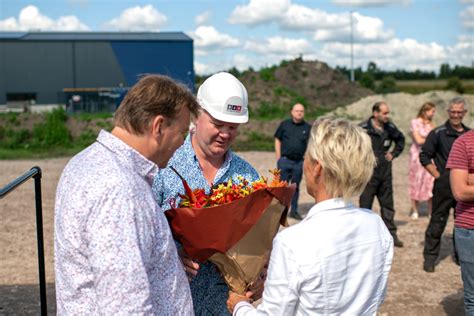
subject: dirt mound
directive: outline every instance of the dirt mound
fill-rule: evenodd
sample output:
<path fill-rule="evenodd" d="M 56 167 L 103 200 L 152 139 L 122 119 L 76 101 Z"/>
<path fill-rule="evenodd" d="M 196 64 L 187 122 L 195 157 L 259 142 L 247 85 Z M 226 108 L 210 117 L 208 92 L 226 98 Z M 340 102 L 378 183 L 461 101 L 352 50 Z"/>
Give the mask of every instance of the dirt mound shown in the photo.
<path fill-rule="evenodd" d="M 403 93 L 394 93 L 383 95 L 374 95 L 368 96 L 346 106 L 338 108 L 331 113 L 337 116 L 345 117 L 356 122 L 360 122 L 368 118 L 371 114 L 371 110 L 374 103 L 378 101 L 385 101 L 390 105 L 391 111 L 391 119 L 403 133 L 407 136 L 409 131 L 411 119 L 415 118 L 421 105 L 426 102 L 433 102 L 437 107 L 437 111 L 435 115 L 434 120 L 436 126 L 440 125 L 449 118 L 446 111 L 449 100 L 459 95 L 455 92 L 451 91 L 431 91 L 422 94 L 414 95 Z M 468 109 L 474 105 L 474 95 L 470 94 L 466 94 L 462 96 L 466 101 L 468 105 Z M 470 111 L 464 118 L 463 122 L 468 126 L 472 126 L 473 111 Z"/>
<path fill-rule="evenodd" d="M 357 83 L 351 82 L 340 72 L 331 68 L 325 63 L 317 61 L 303 61 L 300 57 L 294 60 L 282 62 L 279 66 L 275 66 L 263 69 L 258 72 L 252 71 L 247 71 L 239 78 L 247 88 L 252 106 L 258 108 L 262 103 L 266 103 L 278 105 L 287 108 L 298 102 L 305 104 L 310 112 L 316 109 L 333 109 L 339 106 L 353 102 L 363 97 L 373 94 L 371 90 L 362 87 Z"/>

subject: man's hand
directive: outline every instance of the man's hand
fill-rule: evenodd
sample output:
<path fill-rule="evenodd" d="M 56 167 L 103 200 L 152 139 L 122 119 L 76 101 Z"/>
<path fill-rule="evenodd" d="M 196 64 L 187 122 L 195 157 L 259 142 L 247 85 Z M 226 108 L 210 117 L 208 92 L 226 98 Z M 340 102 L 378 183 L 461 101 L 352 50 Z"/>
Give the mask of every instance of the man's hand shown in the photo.
<path fill-rule="evenodd" d="M 190 259 L 188 255 L 186 254 L 182 248 L 178 249 L 178 253 L 184 269 L 188 278 L 188 280 L 190 280 L 197 275 L 199 267 L 199 264 Z"/>
<path fill-rule="evenodd" d="M 227 305 L 228 309 L 230 312 L 232 314 L 235 307 L 239 302 L 243 301 L 250 302 L 250 300 L 247 296 L 241 295 L 231 291 L 229 291 L 229 297 L 227 301 Z"/>
<path fill-rule="evenodd" d="M 393 155 L 389 152 L 388 151 L 385 155 L 385 159 L 388 161 L 392 161 L 393 159 Z"/>
<path fill-rule="evenodd" d="M 440 176 L 440 174 L 438 170 L 434 164 L 432 163 L 423 167 L 436 179 L 438 179 Z"/>

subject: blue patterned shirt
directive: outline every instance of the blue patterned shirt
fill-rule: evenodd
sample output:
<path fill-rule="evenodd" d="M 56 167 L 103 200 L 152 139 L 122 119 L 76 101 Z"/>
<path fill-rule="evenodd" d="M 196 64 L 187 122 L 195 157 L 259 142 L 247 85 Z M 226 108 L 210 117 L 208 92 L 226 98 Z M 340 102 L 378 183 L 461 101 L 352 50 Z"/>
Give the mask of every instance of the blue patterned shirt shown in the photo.
<path fill-rule="evenodd" d="M 195 315 L 224 315 L 229 314 L 226 304 L 229 290 L 217 267 L 208 261 L 200 265 L 197 276 L 193 278 L 190 284 L 194 307 Z M 169 162 L 167 166 L 173 166 L 187 181 L 191 189 L 204 188 L 207 194 L 210 190 L 210 186 L 204 176 L 191 143 L 191 137 L 189 134 L 184 143 L 175 153 Z M 185 194 L 181 179 L 168 167 L 159 171 L 155 179 L 153 185 L 153 191 L 158 201 L 163 210 L 171 209 L 171 205 L 174 199 L 176 207 L 180 200 L 178 194 Z M 215 184 L 226 182 L 231 178 L 233 182 L 239 182 L 236 176 L 241 176 L 250 181 L 256 181 L 259 177 L 257 171 L 247 162 L 229 150 L 226 155 L 224 163 L 218 171 L 213 182 Z"/>
<path fill-rule="evenodd" d="M 156 203 L 150 187 L 158 170 L 156 165 L 110 133 L 101 130 L 96 142 L 71 159 L 64 170 L 57 188 L 55 208 L 55 261 L 57 313 L 76 315 L 116 315 L 120 314 L 163 315 L 192 315 L 193 311 L 190 289 L 165 216 Z"/>

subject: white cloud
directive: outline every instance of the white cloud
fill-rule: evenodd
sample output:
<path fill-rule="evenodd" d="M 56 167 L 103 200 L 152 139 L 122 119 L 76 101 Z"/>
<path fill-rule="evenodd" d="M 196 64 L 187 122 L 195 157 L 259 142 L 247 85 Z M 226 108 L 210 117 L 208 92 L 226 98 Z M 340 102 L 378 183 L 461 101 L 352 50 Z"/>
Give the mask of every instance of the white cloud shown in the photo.
<path fill-rule="evenodd" d="M 228 19 L 229 23 L 236 24 L 243 24 L 252 26 L 265 23 L 271 22 L 276 19 L 280 17 L 289 9 L 291 2 L 290 0 L 250 0 L 250 3 L 247 5 L 240 5 L 235 8 Z"/>
<path fill-rule="evenodd" d="M 412 0 L 332 0 L 331 2 L 337 5 L 345 6 L 358 7 L 376 7 L 394 5 L 400 5 L 407 6 L 411 4 Z"/>
<path fill-rule="evenodd" d="M 276 36 L 267 39 L 263 41 L 259 40 L 250 40 L 245 43 L 244 48 L 245 50 L 249 50 L 256 53 L 264 55 L 273 54 L 285 56 L 291 55 L 291 56 L 295 57 L 300 54 L 312 51 L 313 49 L 310 43 L 305 39 L 293 39 Z"/>
<path fill-rule="evenodd" d="M 116 29 L 122 31 L 158 31 L 167 23 L 168 19 L 165 15 L 153 7 L 154 6 L 150 4 L 142 7 L 138 6 L 128 8 L 123 11 L 120 16 L 109 21 L 104 24 L 105 28 L 109 28 Z"/>
<path fill-rule="evenodd" d="M 11 17 L 4 20 L 0 20 L 0 31 L 86 31 L 90 30 L 88 26 L 84 24 L 76 17 L 72 15 L 65 16 L 61 16 L 56 20 L 42 14 L 36 6 L 32 5 L 28 5 L 21 10 L 18 19 Z"/>
<path fill-rule="evenodd" d="M 314 35 L 314 39 L 318 41 L 337 41 L 346 42 L 350 41 L 350 12 L 332 14 L 319 9 L 296 4 L 292 4 L 290 0 L 281 0 L 275 1 L 270 4 L 265 0 L 253 0 L 246 6 L 238 6 L 233 12 L 229 20 L 233 23 L 245 24 L 251 26 L 261 23 L 266 23 L 275 22 L 281 29 L 296 31 L 312 31 Z M 371 42 L 386 41 L 394 37 L 394 31 L 386 29 L 381 19 L 362 15 L 357 12 L 353 14 L 354 39 L 360 42 Z"/>
<path fill-rule="evenodd" d="M 240 44 L 239 40 L 227 34 L 221 33 L 217 31 L 214 27 L 210 26 L 199 26 L 191 35 L 194 39 L 194 43 L 196 47 L 209 49 L 222 48 L 236 47 Z"/>
<path fill-rule="evenodd" d="M 460 35 L 458 38 L 458 43 L 454 47 L 448 48 L 451 55 L 452 53 L 452 64 L 458 64 L 468 66 L 472 66 L 473 59 L 474 45 L 474 35 Z"/>
<path fill-rule="evenodd" d="M 198 27 L 199 26 L 206 24 L 209 20 L 211 16 L 211 11 L 206 11 L 201 14 L 195 17 L 195 23 Z"/>
<path fill-rule="evenodd" d="M 403 40 L 397 39 L 393 39 L 385 43 L 380 43 L 358 44 L 354 45 L 354 55 L 355 65 L 361 66 L 365 68 L 369 61 L 373 61 L 383 69 L 400 69 L 413 70 L 417 69 L 426 70 L 437 70 L 440 65 L 447 60 L 457 58 L 453 55 L 450 55 L 448 49 L 436 43 L 420 43 L 413 39 L 407 39 Z M 323 46 L 322 55 L 330 58 L 332 62 L 336 61 L 338 65 L 344 63 L 340 61 L 346 60 L 348 65 L 350 58 L 350 45 L 343 43 L 328 43 Z"/>
<path fill-rule="evenodd" d="M 356 12 L 353 15 L 353 30 L 354 42 L 384 42 L 394 37 L 394 32 L 391 30 L 385 30 L 383 21 L 381 19 L 372 17 L 364 16 Z M 350 22 L 342 27 L 335 29 L 325 29 L 317 30 L 314 34 L 314 39 L 318 41 L 350 42 L 351 31 Z"/>
<path fill-rule="evenodd" d="M 474 0 L 461 0 L 459 1 L 463 4 L 474 4 Z"/>
<path fill-rule="evenodd" d="M 474 5 L 472 6 L 468 6 L 465 10 L 461 11 L 459 15 L 462 21 L 463 25 L 466 29 L 474 29 Z"/>
<path fill-rule="evenodd" d="M 286 29 L 301 30 L 314 30 L 318 28 L 334 28 L 339 27 L 342 25 L 347 25 L 350 23 L 348 14 L 330 14 L 318 9 L 314 9 L 299 5 L 293 3 L 289 8 L 281 17 L 280 22 L 281 27 Z"/>

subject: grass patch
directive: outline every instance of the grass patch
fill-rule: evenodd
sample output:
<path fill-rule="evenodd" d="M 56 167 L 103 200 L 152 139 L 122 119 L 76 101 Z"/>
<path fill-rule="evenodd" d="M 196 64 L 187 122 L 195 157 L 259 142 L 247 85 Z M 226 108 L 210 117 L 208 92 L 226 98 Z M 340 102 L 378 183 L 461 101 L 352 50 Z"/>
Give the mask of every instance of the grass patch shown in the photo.
<path fill-rule="evenodd" d="M 91 122 L 89 121 L 100 119 L 106 119 L 111 118 L 113 117 L 113 113 L 109 112 L 103 112 L 93 113 L 81 112 L 83 113 L 72 114 L 71 117 L 73 117 L 80 121 Z"/>
<path fill-rule="evenodd" d="M 10 149 L 0 147 L 0 159 L 2 160 L 33 159 L 37 159 L 63 157 L 67 157 L 72 156 L 84 149 L 84 147 L 78 146 L 67 148 L 61 147 L 57 147 L 46 149 L 37 149 L 35 150 L 22 148 Z"/>
<path fill-rule="evenodd" d="M 247 134 L 247 139 L 243 140 L 237 139 L 232 146 L 233 151 L 274 151 L 274 137 L 266 135 L 256 132 L 251 132 Z"/>
<path fill-rule="evenodd" d="M 396 87 L 402 92 L 413 94 L 418 94 L 423 93 L 434 90 L 445 90 L 448 85 L 448 80 L 440 79 L 435 80 L 396 80 Z M 459 80 L 464 88 L 464 94 L 474 94 L 474 80 Z"/>

